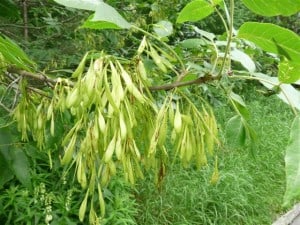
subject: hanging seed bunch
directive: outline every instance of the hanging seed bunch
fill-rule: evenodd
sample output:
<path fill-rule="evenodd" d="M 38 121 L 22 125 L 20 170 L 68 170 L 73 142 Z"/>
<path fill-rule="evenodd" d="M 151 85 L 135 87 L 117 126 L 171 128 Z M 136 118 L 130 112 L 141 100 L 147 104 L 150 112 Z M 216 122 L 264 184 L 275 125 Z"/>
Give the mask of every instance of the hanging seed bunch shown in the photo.
<path fill-rule="evenodd" d="M 155 170 L 157 186 L 161 185 L 169 156 L 179 156 L 184 166 L 194 161 L 198 168 L 207 164 L 207 154 L 213 154 L 214 145 L 218 143 L 216 122 L 211 109 L 202 99 L 202 108 L 198 109 L 188 98 L 176 89 L 166 93 L 163 103 L 155 102 L 148 88 L 151 76 L 147 71 L 142 60 L 145 56 L 151 58 L 162 72 L 175 70 L 171 62 L 171 56 L 144 38 L 132 63 L 125 62 L 117 58 L 103 53 L 95 59 L 88 60 L 88 52 L 84 57 L 70 79 L 58 78 L 50 97 L 32 95 L 26 91 L 26 84 L 22 85 L 22 96 L 19 103 L 14 112 L 14 117 L 22 134 L 23 139 L 27 141 L 29 132 L 42 150 L 47 136 L 46 131 L 52 136 L 56 135 L 55 121 L 57 117 L 63 117 L 66 113 L 72 117 L 73 123 L 66 126 L 66 132 L 61 141 L 62 148 L 61 163 L 69 168 L 75 164 L 76 178 L 86 193 L 79 210 L 79 217 L 82 222 L 89 208 L 89 220 L 91 224 L 100 224 L 102 219 L 105 215 L 105 203 L 102 191 L 119 169 L 129 183 L 134 184 L 137 178 L 143 178 L 143 174 L 146 169 Z M 171 140 L 171 146 L 166 147 L 166 140 Z"/>

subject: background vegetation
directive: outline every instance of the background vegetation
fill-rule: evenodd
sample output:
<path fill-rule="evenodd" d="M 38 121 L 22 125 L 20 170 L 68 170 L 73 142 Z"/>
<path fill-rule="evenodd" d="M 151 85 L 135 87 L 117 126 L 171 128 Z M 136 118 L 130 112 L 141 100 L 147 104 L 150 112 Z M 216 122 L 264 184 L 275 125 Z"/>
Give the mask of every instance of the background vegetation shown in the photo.
<path fill-rule="evenodd" d="M 185 168 L 178 160 L 166 167 L 167 172 L 160 189 L 153 182 L 155 175 L 150 173 L 134 187 L 127 183 L 121 175 L 116 176 L 104 190 L 104 198 L 107 205 L 106 215 L 102 224 L 158 224 L 182 225 L 211 224 L 227 225 L 236 224 L 269 224 L 284 210 L 281 205 L 285 187 L 284 158 L 284 149 L 288 142 L 289 129 L 293 118 L 291 110 L 274 95 L 266 97 L 266 89 L 258 83 L 242 81 L 235 86 L 236 93 L 243 93 L 244 99 L 249 106 L 251 117 L 250 123 L 257 133 L 258 140 L 254 147 L 248 142 L 245 148 L 235 148 L 225 137 L 226 122 L 234 115 L 234 111 L 229 105 L 228 100 L 213 87 L 203 85 L 190 91 L 201 95 L 214 106 L 222 143 L 218 150 L 220 178 L 216 185 L 211 184 L 211 176 L 213 172 L 213 166 L 204 167 L 200 171 L 192 166 Z M 78 211 L 85 194 L 75 180 L 73 173 L 65 174 L 65 169 L 60 163 L 60 151 L 55 145 L 57 140 L 51 139 L 46 143 L 49 154 L 38 150 L 33 139 L 26 142 L 21 140 L 16 124 L 12 124 L 6 106 L 12 107 L 14 103 L 12 92 L 0 85 L 0 132 L 0 224 L 50 224 L 55 225 L 72 224 L 81 224 L 78 219 Z M 78 28 L 89 15 L 86 11 L 68 9 L 53 2 L 40 0 L 14 1 L 7 0 L 5 4 L 9 2 L 15 6 L 15 11 L 7 16 L 1 8 L 5 3 L 0 3 L 0 32 L 16 41 L 34 61 L 39 63 L 39 70 L 56 77 L 60 76 L 69 77 L 80 61 L 85 52 L 94 49 L 120 56 L 132 56 L 133 50 L 137 48 L 142 37 L 139 33 L 117 30 L 91 30 Z M 151 30 L 150 24 L 163 20 L 168 20 L 175 23 L 178 13 L 189 1 L 181 0 L 159 1 L 131 1 L 108 1 L 110 5 L 122 10 L 122 14 L 130 21 L 147 30 Z M 291 29 L 299 34 L 299 15 L 285 17 L 279 16 L 266 19 L 252 13 L 242 5 L 240 1 L 236 1 L 235 27 L 239 27 L 244 21 L 258 21 L 271 22 Z M 169 38 L 169 42 L 175 46 L 186 38 L 196 38 L 201 36 L 192 29 L 191 23 L 177 24 L 173 35 Z M 260 51 L 253 51 L 253 57 L 260 57 L 257 63 L 259 70 L 275 77 L 277 69 L 275 62 Z M 220 26 L 220 19 L 216 16 L 211 16 L 205 20 L 192 24 L 222 37 L 225 29 Z M 28 35 L 24 35 L 24 12 L 22 2 L 26 2 L 28 19 Z M 63 135 L 65 126 L 73 121 L 59 121 L 58 130 Z M 11 168 L 11 176 L 1 176 L 1 168 Z M 193 57 L 202 52 L 181 52 L 182 56 Z M 29 176 L 21 172 L 16 172 L 17 167 L 29 172 Z M 3 177 L 10 177 L 3 181 Z"/>

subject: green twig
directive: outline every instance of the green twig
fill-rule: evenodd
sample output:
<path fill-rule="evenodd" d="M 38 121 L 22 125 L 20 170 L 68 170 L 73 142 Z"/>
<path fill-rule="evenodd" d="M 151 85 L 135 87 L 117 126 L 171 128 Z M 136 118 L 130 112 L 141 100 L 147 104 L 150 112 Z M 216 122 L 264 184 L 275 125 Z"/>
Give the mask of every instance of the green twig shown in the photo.
<path fill-rule="evenodd" d="M 220 10 L 217 10 L 219 9 L 215 7 L 215 9 L 223 24 L 227 34 L 228 37 L 229 35 L 229 29 L 227 24 L 222 14 L 221 14 Z"/>
<path fill-rule="evenodd" d="M 230 50 L 230 45 L 232 40 L 233 32 L 233 23 L 234 17 L 233 19 L 234 13 L 234 0 L 230 0 L 230 10 L 229 27 L 229 31 L 227 39 L 227 43 L 225 51 L 224 56 L 222 63 L 221 68 L 219 72 L 218 76 L 221 76 L 225 66 L 227 55 L 229 54 Z"/>

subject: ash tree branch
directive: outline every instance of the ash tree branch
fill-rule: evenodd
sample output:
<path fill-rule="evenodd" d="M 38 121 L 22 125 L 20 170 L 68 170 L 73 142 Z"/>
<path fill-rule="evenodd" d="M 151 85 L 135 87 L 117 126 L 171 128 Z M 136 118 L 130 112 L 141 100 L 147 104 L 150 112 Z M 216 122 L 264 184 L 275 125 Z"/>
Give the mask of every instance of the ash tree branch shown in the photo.
<path fill-rule="evenodd" d="M 151 91 L 168 91 L 178 87 L 180 87 L 198 84 L 207 83 L 216 80 L 220 79 L 221 78 L 217 76 L 213 76 L 209 74 L 205 74 L 207 75 L 200 77 L 193 80 L 187 81 L 181 82 L 183 81 L 176 81 L 172 83 L 153 86 L 147 88 Z M 47 84 L 52 87 L 57 83 L 57 79 L 53 79 L 44 74 L 37 74 L 22 70 L 12 66 L 6 70 L 10 73 L 18 74 L 21 76 L 30 78 Z M 73 86 L 72 84 L 69 86 Z"/>
<path fill-rule="evenodd" d="M 12 66 L 7 68 L 7 72 L 14 74 L 17 74 L 21 76 L 29 78 L 43 82 L 49 84 L 53 84 L 48 86 L 56 85 L 57 81 L 56 79 L 53 79 L 44 74 L 41 73 L 37 74 L 33 73 L 23 70 L 16 68 L 18 67 Z"/>

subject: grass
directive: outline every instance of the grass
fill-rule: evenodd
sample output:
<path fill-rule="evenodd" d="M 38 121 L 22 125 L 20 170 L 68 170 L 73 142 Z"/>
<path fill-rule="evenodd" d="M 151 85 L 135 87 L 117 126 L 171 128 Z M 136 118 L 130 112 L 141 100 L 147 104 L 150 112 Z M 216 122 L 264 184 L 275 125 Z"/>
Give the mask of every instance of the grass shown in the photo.
<path fill-rule="evenodd" d="M 184 169 L 178 164 L 170 167 L 164 181 L 163 189 L 159 192 L 149 180 L 142 181 L 138 187 L 137 201 L 139 205 L 139 215 L 136 219 L 138 225 L 186 225 L 208 225 L 212 224 L 221 225 L 236 225 L 271 224 L 280 212 L 285 185 L 284 158 L 284 148 L 288 141 L 289 129 L 293 116 L 288 106 L 274 96 L 266 98 L 255 92 L 255 87 L 252 87 L 251 94 L 246 95 L 246 100 L 252 117 L 250 123 L 255 130 L 259 138 L 254 148 L 255 158 L 251 155 L 250 144 L 243 149 L 234 149 L 230 147 L 230 143 L 225 143 L 224 147 L 218 151 L 219 159 L 220 179 L 217 185 L 211 185 L 209 181 L 212 173 L 212 166 L 199 171 L 192 168 Z M 216 109 L 216 115 L 220 125 L 220 130 L 224 130 L 226 121 L 234 114 L 229 107 L 223 105 Z"/>

